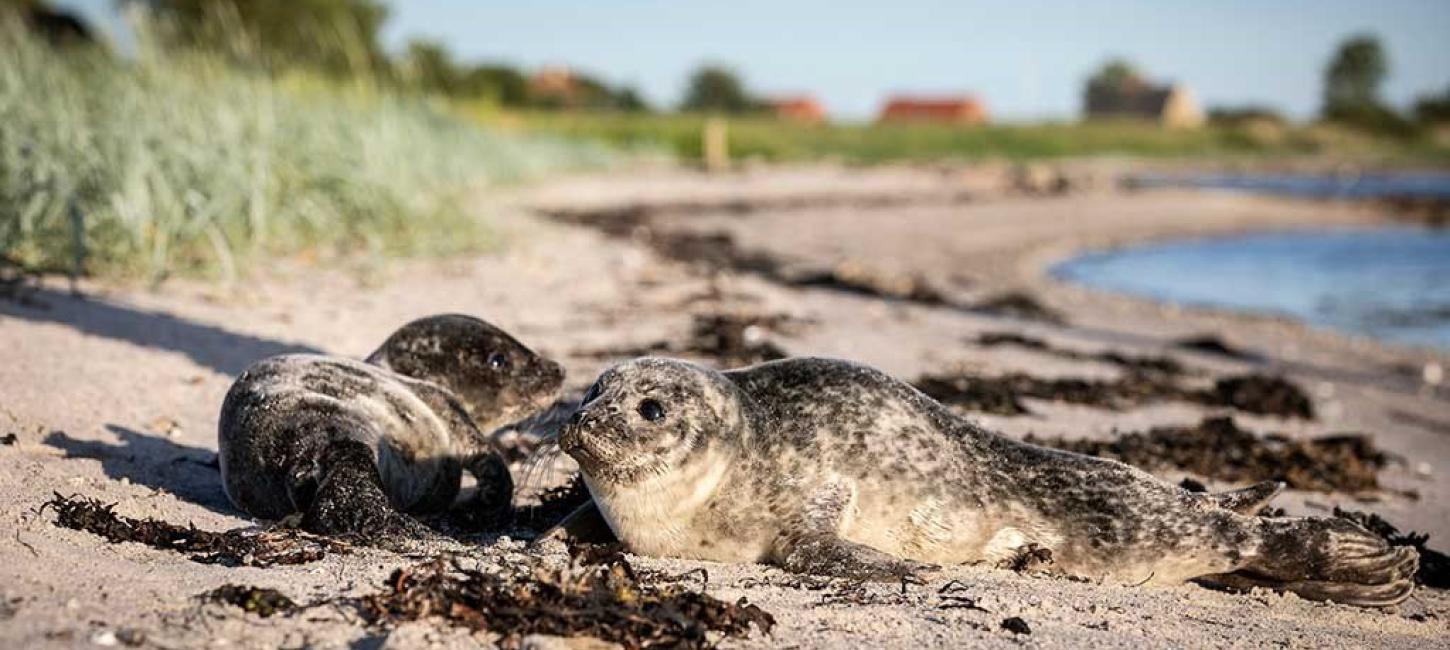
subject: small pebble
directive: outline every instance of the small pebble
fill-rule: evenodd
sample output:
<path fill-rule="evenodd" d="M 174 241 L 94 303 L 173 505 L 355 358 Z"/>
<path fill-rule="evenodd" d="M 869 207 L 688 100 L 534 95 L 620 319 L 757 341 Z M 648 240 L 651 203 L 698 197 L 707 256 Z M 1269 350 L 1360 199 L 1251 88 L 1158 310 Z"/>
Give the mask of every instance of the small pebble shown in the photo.
<path fill-rule="evenodd" d="M 1436 362 L 1429 362 L 1423 367 L 1422 376 L 1424 382 L 1432 386 L 1436 386 L 1440 384 L 1444 381 L 1445 375 L 1443 366 Z"/>
<path fill-rule="evenodd" d="M 118 639 L 114 632 L 108 630 L 104 630 L 91 636 L 90 642 L 95 645 L 105 647 L 112 647 L 118 645 Z"/>
<path fill-rule="evenodd" d="M 1433 466 L 1428 462 L 1422 461 L 1415 466 L 1415 471 L 1416 475 L 1422 478 L 1429 478 L 1433 473 Z"/>

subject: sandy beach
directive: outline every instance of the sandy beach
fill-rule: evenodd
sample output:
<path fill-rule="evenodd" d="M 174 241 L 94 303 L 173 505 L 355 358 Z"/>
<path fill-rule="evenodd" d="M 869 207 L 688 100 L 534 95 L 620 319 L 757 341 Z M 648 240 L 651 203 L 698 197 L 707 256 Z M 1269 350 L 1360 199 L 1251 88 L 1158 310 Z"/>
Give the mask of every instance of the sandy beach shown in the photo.
<path fill-rule="evenodd" d="M 889 168 L 861 170 L 825 166 L 753 169 L 719 176 L 667 168 L 551 181 L 478 203 L 476 213 L 498 224 L 498 251 L 464 258 L 318 266 L 285 259 L 230 287 L 179 279 L 154 288 L 83 283 L 77 298 L 56 278 L 22 300 L 0 298 L 0 435 L 15 434 L 0 455 L 0 647 L 148 647 L 474 647 L 497 639 L 426 621 L 389 629 L 367 625 L 344 608 L 321 604 L 292 616 L 264 618 L 195 598 L 226 583 L 275 588 L 300 603 L 377 592 L 390 572 L 422 558 L 366 549 L 295 566 L 230 568 L 193 562 L 184 555 L 58 527 L 39 507 L 57 493 L 98 498 L 123 514 L 218 530 L 257 525 L 227 503 L 214 465 L 217 411 L 235 375 L 258 358 L 295 350 L 364 357 L 396 327 L 426 313 L 461 312 L 486 318 L 568 368 L 567 388 L 579 391 L 624 351 L 687 341 L 695 315 L 725 313 L 776 316 L 784 325 L 752 330 L 787 354 L 857 359 L 906 379 L 964 368 L 975 373 L 1113 379 L 1123 372 L 1112 364 L 1021 347 L 975 344 L 983 333 L 1010 332 L 1040 339 L 1054 349 L 1166 356 L 1193 370 L 1192 383 L 1252 371 L 1283 375 L 1312 397 L 1316 419 L 1285 419 L 1172 400 L 1116 410 L 1032 399 L 1028 415 L 967 414 L 1005 435 L 1099 439 L 1227 414 L 1243 429 L 1298 439 L 1358 431 L 1401 461 L 1383 469 L 1376 494 L 1290 491 L 1275 502 L 1292 514 L 1328 515 L 1335 505 L 1377 513 L 1402 529 L 1428 533 L 1432 548 L 1450 548 L 1450 386 L 1427 382 L 1426 365 L 1450 366 L 1445 352 L 1394 347 L 1277 318 L 1167 306 L 1062 284 L 1046 270 L 1077 252 L 1152 240 L 1228 233 L 1384 223 L 1385 214 L 1370 206 L 1181 190 L 1126 191 L 1109 182 L 1083 182 L 1060 196 L 1022 191 L 998 168 Z M 1026 575 L 989 567 L 948 567 L 924 585 L 807 583 L 773 568 L 630 557 L 633 566 L 676 574 L 704 567 L 709 595 L 731 602 L 744 596 L 776 617 L 774 633 L 724 641 L 723 647 L 1366 647 L 1440 647 L 1450 630 L 1450 594 L 1426 588 L 1395 609 L 1369 610 L 1266 592 L 1230 594 L 1194 585 L 1133 588 Z M 904 300 L 780 278 L 822 269 L 899 287 L 930 286 L 937 300 Z M 522 541 L 506 538 L 443 548 L 480 567 L 517 560 L 525 553 Z M 706 238 L 771 261 L 770 272 L 668 250 Z M 1025 295 L 1062 316 L 1061 323 L 966 308 L 1009 292 Z M 1210 333 L 1255 358 L 1235 359 L 1174 348 L 1173 340 Z M 949 607 L 943 591 L 953 581 L 975 601 L 976 608 Z M 566 563 L 562 544 L 542 548 L 544 563 Z M 1002 629 L 1011 616 L 1026 621 L 1030 634 Z M 1083 169 L 1090 178 L 1109 178 L 1112 164 Z M 548 480 L 561 481 L 570 468 L 562 462 Z"/>

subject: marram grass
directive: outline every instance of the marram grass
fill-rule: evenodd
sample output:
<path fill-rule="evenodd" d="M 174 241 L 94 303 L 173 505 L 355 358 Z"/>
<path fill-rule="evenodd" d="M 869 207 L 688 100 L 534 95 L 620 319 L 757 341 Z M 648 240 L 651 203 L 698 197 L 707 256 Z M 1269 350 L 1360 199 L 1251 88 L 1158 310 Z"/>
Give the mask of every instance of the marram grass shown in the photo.
<path fill-rule="evenodd" d="M 247 72 L 202 55 L 174 57 L 148 51 L 129 59 L 82 51 L 59 52 L 0 25 L 0 255 L 31 268 L 70 269 L 75 261 L 76 223 L 82 223 L 86 271 L 95 275 L 155 279 L 177 274 L 233 277 L 266 256 L 301 254 L 324 257 L 352 254 L 449 254 L 489 246 L 488 225 L 464 204 L 479 187 L 561 170 L 602 165 L 608 159 L 603 149 L 547 136 L 499 133 L 457 121 L 423 99 L 311 77 L 276 78 Z"/>

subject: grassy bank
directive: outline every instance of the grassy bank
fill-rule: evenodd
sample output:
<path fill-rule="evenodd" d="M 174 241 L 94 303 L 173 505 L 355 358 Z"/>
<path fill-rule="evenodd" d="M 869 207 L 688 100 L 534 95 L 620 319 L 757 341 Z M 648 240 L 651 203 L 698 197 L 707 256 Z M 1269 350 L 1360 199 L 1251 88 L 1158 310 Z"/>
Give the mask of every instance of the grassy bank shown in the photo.
<path fill-rule="evenodd" d="M 773 161 L 834 160 L 863 164 L 904 161 L 965 160 L 1031 160 L 1109 155 L 1166 158 L 1204 158 L 1333 156 L 1355 161 L 1450 164 L 1450 142 L 1436 142 L 1434 138 L 1400 139 L 1377 137 L 1327 126 L 1279 126 L 1264 124 L 1240 126 L 1214 126 L 1193 130 L 1167 130 L 1151 124 L 1127 123 L 1039 124 L 966 127 L 947 125 L 798 125 L 758 116 L 729 119 L 729 146 L 732 157 Z M 620 147 L 664 150 L 686 160 L 700 160 L 704 116 L 690 115 L 604 114 L 543 112 L 506 113 L 475 106 L 471 117 L 483 123 L 530 132 L 594 139 Z"/>
<path fill-rule="evenodd" d="M 506 182 L 555 171 L 603 164 L 608 158 L 602 147 L 570 143 L 556 136 L 499 133 L 457 120 L 421 99 L 309 76 L 274 77 L 242 71 L 201 55 L 172 58 L 148 51 L 126 61 L 98 52 L 71 51 L 63 54 L 31 40 L 16 30 L 0 28 L 0 255 L 33 268 L 70 268 L 74 262 L 79 224 L 87 270 L 92 274 L 157 279 L 176 273 L 235 276 L 260 256 L 281 254 L 326 257 L 363 251 L 386 254 L 434 254 L 481 248 L 490 244 L 487 224 L 463 209 L 462 199 L 479 185 Z"/>

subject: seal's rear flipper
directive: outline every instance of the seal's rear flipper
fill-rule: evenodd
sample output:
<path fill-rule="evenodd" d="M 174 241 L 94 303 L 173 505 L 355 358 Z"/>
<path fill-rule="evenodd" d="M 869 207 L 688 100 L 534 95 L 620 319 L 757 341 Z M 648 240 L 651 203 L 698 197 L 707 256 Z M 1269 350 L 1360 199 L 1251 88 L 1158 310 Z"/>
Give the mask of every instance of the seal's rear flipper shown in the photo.
<path fill-rule="evenodd" d="M 1206 586 L 1237 591 L 1247 591 L 1255 587 L 1291 592 L 1309 600 L 1337 602 L 1365 607 L 1387 607 L 1401 603 L 1411 595 L 1414 589 L 1414 582 L 1410 578 L 1379 585 L 1364 585 L 1351 583 L 1316 581 L 1282 582 L 1242 572 L 1205 576 L 1196 581 Z"/>
<path fill-rule="evenodd" d="M 1419 559 L 1415 548 L 1407 546 L 1391 546 L 1381 537 L 1346 519 L 1332 518 L 1257 518 L 1262 539 L 1245 567 L 1234 574 L 1245 580 L 1258 581 L 1258 585 L 1297 593 L 1307 598 L 1367 606 L 1387 606 L 1403 601 L 1413 590 Z"/>
<path fill-rule="evenodd" d="M 362 443 L 350 439 L 331 442 L 321 454 L 319 478 L 313 500 L 302 513 L 300 528 L 315 534 L 346 537 L 358 543 L 394 550 L 409 550 L 409 543 L 438 537 L 431 530 L 413 518 L 394 509 L 384 489 L 370 449 Z"/>
<path fill-rule="evenodd" d="M 1268 505 L 1285 487 L 1285 483 L 1276 481 L 1265 481 L 1245 488 L 1214 494 L 1210 496 L 1220 507 L 1244 515 L 1256 515 Z"/>
<path fill-rule="evenodd" d="M 578 544 L 604 544 L 615 543 L 619 541 L 603 516 L 595 502 L 591 500 L 578 508 L 558 523 L 543 532 L 530 543 L 528 547 L 533 548 L 549 539 L 557 539 Z"/>

